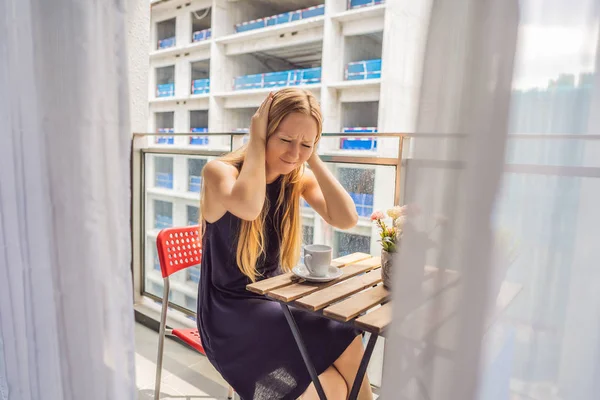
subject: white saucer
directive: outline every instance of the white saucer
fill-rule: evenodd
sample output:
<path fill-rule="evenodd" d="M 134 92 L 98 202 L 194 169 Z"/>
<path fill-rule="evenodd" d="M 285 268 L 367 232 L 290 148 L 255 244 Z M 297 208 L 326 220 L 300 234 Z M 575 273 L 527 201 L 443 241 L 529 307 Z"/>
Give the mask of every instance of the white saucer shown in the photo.
<path fill-rule="evenodd" d="M 327 282 L 335 279 L 340 277 L 343 273 L 341 269 L 334 266 L 330 266 L 327 275 L 323 277 L 316 277 L 310 274 L 310 273 L 305 265 L 299 265 L 292 269 L 293 274 L 299 277 L 308 281 L 315 282 Z"/>

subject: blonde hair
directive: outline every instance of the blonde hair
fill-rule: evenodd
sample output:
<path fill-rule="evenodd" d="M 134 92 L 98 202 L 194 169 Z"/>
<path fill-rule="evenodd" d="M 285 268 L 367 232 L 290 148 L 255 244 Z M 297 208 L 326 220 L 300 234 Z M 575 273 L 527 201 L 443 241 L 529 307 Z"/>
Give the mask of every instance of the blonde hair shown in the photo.
<path fill-rule="evenodd" d="M 280 190 L 275 207 L 275 213 L 281 212 L 281 218 L 274 221 L 280 225 L 276 227 L 278 236 L 281 242 L 280 264 L 285 271 L 290 271 L 298 262 L 300 255 L 302 237 L 300 211 L 301 178 L 304 172 L 303 165 L 282 177 Z M 308 91 L 295 88 L 285 88 L 274 93 L 268 117 L 267 132 L 267 139 L 274 134 L 282 120 L 290 113 L 300 113 L 314 118 L 317 123 L 317 134 L 315 145 L 320 140 L 322 128 L 322 116 L 319 104 L 314 95 Z M 265 256 L 265 235 L 264 231 L 266 218 L 271 206 L 267 198 L 259 217 L 252 221 L 241 220 L 238 238 L 236 257 L 236 263 L 241 272 L 254 282 L 259 274 L 255 265 Z M 235 167 L 240 171 L 244 162 L 247 151 L 247 144 L 240 148 L 219 158 L 219 160 Z M 201 198 L 200 210 L 203 209 L 204 188 Z M 203 234 L 205 229 L 205 221 L 201 216 Z"/>

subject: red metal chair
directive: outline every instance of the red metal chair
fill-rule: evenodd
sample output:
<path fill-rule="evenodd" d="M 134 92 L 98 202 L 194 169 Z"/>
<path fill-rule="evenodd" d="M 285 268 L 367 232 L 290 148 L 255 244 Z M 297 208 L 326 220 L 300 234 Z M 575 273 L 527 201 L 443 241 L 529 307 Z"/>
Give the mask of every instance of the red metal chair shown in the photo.
<path fill-rule="evenodd" d="M 176 228 L 167 228 L 160 231 L 156 242 L 160 267 L 164 282 L 164 286 L 159 334 L 159 343 L 155 387 L 155 400 L 159 400 L 165 335 L 175 336 L 182 340 L 200 353 L 206 355 L 197 329 L 166 329 L 166 323 L 169 293 L 169 276 L 183 269 L 200 264 L 202 255 L 201 242 L 199 238 L 199 225 Z M 234 392 L 231 385 L 228 390 L 228 399 L 232 399 Z"/>

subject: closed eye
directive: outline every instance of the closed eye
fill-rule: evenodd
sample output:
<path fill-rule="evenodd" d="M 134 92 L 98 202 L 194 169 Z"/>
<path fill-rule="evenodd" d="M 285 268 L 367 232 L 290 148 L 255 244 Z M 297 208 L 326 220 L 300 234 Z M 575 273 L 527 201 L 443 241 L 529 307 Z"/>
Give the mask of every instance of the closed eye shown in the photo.
<path fill-rule="evenodd" d="M 286 143 L 291 143 L 292 141 L 292 140 L 281 138 L 280 139 L 280 140 Z M 307 144 L 303 144 L 301 145 L 305 147 L 306 148 L 312 148 L 312 145 Z"/>

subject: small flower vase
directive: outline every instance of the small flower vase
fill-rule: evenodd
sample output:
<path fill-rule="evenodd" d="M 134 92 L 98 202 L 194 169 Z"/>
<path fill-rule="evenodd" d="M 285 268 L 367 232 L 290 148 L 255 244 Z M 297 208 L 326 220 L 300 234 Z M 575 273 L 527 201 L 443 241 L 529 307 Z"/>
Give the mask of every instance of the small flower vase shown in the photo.
<path fill-rule="evenodd" d="M 390 253 L 382 249 L 381 254 L 381 261 L 382 273 L 383 283 L 384 287 L 390 290 L 391 288 L 392 273 L 393 253 Z"/>

